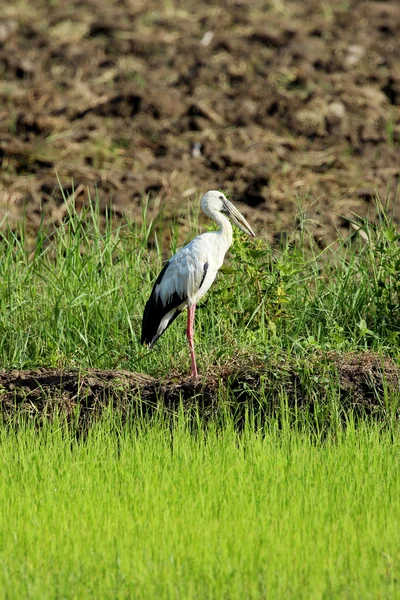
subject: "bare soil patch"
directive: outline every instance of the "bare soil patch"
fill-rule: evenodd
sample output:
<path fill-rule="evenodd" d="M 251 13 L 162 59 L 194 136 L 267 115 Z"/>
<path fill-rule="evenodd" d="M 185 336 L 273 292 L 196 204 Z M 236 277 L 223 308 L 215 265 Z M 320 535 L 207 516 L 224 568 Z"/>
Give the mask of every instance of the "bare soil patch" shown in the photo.
<path fill-rule="evenodd" d="M 324 398 L 331 398 L 332 385 L 337 389 L 343 415 L 350 410 L 363 415 L 367 414 L 381 418 L 387 417 L 390 410 L 387 404 L 391 395 L 400 393 L 400 369 L 388 358 L 369 353 L 337 355 L 333 352 L 323 357 L 318 353 L 304 362 L 295 364 L 284 360 L 262 363 L 259 359 L 249 360 L 247 364 L 229 364 L 220 370 L 205 374 L 195 383 L 192 378 L 175 375 L 159 379 L 142 374 L 123 371 L 103 371 L 95 369 L 83 372 L 69 370 L 39 369 L 31 371 L 0 371 L 1 411 L 3 419 L 8 420 L 23 415 L 34 418 L 51 417 L 60 413 L 81 426 L 87 425 L 97 418 L 111 405 L 124 416 L 133 415 L 154 414 L 161 410 L 174 413 L 183 405 L 187 409 L 195 408 L 205 418 L 217 415 L 221 411 L 230 410 L 239 422 L 250 408 L 260 415 L 271 415 L 280 405 L 280 392 L 285 391 L 290 406 L 313 412 L 315 405 L 324 408 Z"/>
<path fill-rule="evenodd" d="M 247 206 L 241 207 L 259 232 L 273 238 L 296 223 L 298 197 L 307 197 L 307 214 L 314 219 L 313 233 L 323 246 L 336 237 L 338 228 L 345 234 L 349 224 L 341 216 L 374 214 L 374 193 L 393 198 L 399 173 L 400 113 L 400 4 L 394 0 L 378 1 L 323 2 L 319 0 L 288 0 L 284 2 L 253 0 L 181 3 L 156 0 L 77 0 L 58 2 L 20 0 L 3 6 L 0 27 L 0 223 L 6 217 L 14 228 L 25 209 L 27 222 L 34 233 L 43 215 L 48 222 L 58 223 L 63 202 L 55 171 L 68 193 L 75 195 L 78 205 L 88 201 L 88 193 L 98 193 L 102 210 L 111 205 L 115 215 L 128 213 L 132 219 L 140 219 L 142 194 L 149 194 L 151 210 L 158 211 L 161 202 L 167 202 L 166 215 L 173 213 L 183 217 L 198 192 L 219 187 Z M 399 219 L 400 205 L 395 208 L 395 217 Z"/>

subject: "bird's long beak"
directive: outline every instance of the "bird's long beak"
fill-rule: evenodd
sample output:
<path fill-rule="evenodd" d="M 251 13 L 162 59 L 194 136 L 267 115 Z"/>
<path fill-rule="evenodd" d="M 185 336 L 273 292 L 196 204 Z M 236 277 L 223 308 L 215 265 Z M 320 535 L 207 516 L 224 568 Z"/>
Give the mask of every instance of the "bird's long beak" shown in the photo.
<path fill-rule="evenodd" d="M 236 208 L 231 202 L 225 199 L 223 203 L 225 210 L 224 210 L 234 224 L 245 233 L 250 236 L 255 237 L 255 234 L 249 224 L 240 212 Z"/>

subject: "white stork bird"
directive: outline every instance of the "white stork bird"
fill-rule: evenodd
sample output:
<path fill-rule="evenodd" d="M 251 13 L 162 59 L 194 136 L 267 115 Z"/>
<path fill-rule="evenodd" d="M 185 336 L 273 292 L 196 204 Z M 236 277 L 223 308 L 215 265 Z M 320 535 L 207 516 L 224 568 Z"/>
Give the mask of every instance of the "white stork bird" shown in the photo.
<path fill-rule="evenodd" d="M 150 297 L 146 304 L 143 317 L 141 343 L 147 344 L 150 349 L 167 328 L 184 309 L 188 308 L 187 336 L 189 344 L 191 357 L 191 370 L 193 378 L 198 376 L 193 340 L 195 307 L 198 301 L 208 290 L 214 281 L 218 271 L 223 263 L 225 255 L 232 243 L 233 235 L 232 227 L 225 215 L 246 234 L 255 237 L 253 230 L 244 218 L 231 202 L 227 200 L 223 193 L 216 191 L 209 191 L 202 197 L 201 204 L 202 211 L 219 225 L 219 230 L 204 233 L 198 236 L 180 250 L 169 260 L 160 273 L 155 283 Z"/>

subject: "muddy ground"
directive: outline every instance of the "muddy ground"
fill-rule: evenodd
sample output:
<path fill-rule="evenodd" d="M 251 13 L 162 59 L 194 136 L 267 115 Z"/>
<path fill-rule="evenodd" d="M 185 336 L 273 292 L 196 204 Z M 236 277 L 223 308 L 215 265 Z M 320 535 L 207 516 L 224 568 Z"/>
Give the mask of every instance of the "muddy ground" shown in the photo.
<path fill-rule="evenodd" d="M 187 2 L 156 0 L 17 0 L 1 4 L 0 22 L 0 223 L 6 216 L 13 228 L 25 210 L 29 227 L 34 231 L 44 213 L 46 221 L 57 223 L 63 215 L 63 201 L 56 174 L 69 194 L 74 193 L 79 206 L 97 191 L 103 211 L 111 204 L 116 215 L 129 213 L 131 219 L 140 219 L 142 194 L 149 194 L 152 211 L 166 203 L 166 213 L 184 218 L 189 204 L 200 192 L 221 187 L 237 201 L 257 231 L 272 240 L 285 230 L 292 230 L 299 215 L 298 199 L 305 203 L 307 217 L 314 219 L 311 230 L 322 246 L 332 241 L 339 230 L 346 235 L 350 228 L 345 218 L 354 214 L 374 216 L 374 194 L 393 200 L 400 169 L 400 5 L 399 1 L 233 0 Z M 394 212 L 399 220 L 400 202 Z"/>
<path fill-rule="evenodd" d="M 318 408 L 316 416 L 324 427 L 335 415 L 346 420 L 349 410 L 355 415 L 372 417 L 386 422 L 399 418 L 399 409 L 390 401 L 400 393 L 400 368 L 391 360 L 370 352 L 339 354 L 331 352 L 323 356 L 318 353 L 304 361 L 287 360 L 264 363 L 258 359 L 249 359 L 241 363 L 233 361 L 217 372 L 208 371 L 196 381 L 179 373 L 158 379 L 142 374 L 125 371 L 108 371 L 93 369 L 83 372 L 71 370 L 41 369 L 30 371 L 0 371 L 0 420 L 15 422 L 15 418 L 52 418 L 57 415 L 64 417 L 80 431 L 102 415 L 111 406 L 125 419 L 143 415 L 154 416 L 161 412 L 174 417 L 183 405 L 189 415 L 192 408 L 196 419 L 198 408 L 205 419 L 225 415 L 230 412 L 239 427 L 247 413 L 253 411 L 262 419 L 280 411 L 283 391 L 289 407 L 298 420 L 301 411 L 313 416 L 315 403 L 318 398 Z M 332 389 L 336 390 L 341 409 L 332 407 Z M 259 401 L 261 388 L 263 401 Z"/>

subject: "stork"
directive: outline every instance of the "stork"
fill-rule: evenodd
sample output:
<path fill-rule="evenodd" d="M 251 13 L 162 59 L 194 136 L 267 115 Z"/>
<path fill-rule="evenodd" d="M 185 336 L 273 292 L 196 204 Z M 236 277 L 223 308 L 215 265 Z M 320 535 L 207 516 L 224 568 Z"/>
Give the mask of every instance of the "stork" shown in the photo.
<path fill-rule="evenodd" d="M 219 230 L 207 232 L 198 236 L 176 253 L 166 264 L 158 276 L 149 299 L 146 304 L 143 317 L 141 343 L 148 344 L 149 350 L 164 332 L 186 307 L 188 311 L 187 334 L 191 359 L 191 374 L 195 379 L 198 375 L 193 339 L 194 331 L 194 320 L 196 305 L 200 298 L 208 291 L 215 279 L 218 271 L 223 263 L 225 255 L 232 243 L 233 235 L 232 227 L 227 217 L 246 234 L 255 237 L 253 230 L 241 214 L 222 192 L 214 191 L 209 191 L 201 198 L 201 207 L 204 213 L 213 220 L 219 226 Z"/>

